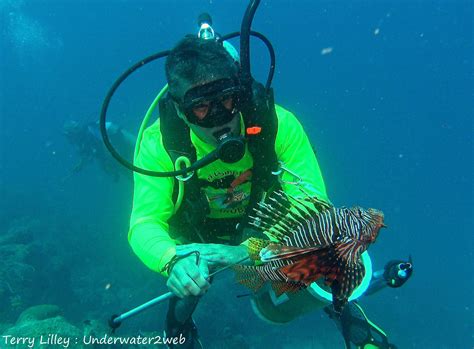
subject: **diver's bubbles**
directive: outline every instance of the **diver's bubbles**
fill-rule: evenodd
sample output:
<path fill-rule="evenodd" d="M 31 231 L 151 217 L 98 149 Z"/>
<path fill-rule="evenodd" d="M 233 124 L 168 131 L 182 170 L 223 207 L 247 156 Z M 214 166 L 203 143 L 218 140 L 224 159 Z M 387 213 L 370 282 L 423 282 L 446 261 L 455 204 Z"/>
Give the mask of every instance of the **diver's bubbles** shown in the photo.
<path fill-rule="evenodd" d="M 2 40 L 6 48 L 5 53 L 12 56 L 13 60 L 21 67 L 25 68 L 29 65 L 33 65 L 44 62 L 45 59 L 57 56 L 61 52 L 64 45 L 62 39 L 45 25 L 32 17 L 25 13 L 24 8 L 27 2 L 16 0 L 0 0 L 0 11 L 4 25 L 2 32 Z"/>

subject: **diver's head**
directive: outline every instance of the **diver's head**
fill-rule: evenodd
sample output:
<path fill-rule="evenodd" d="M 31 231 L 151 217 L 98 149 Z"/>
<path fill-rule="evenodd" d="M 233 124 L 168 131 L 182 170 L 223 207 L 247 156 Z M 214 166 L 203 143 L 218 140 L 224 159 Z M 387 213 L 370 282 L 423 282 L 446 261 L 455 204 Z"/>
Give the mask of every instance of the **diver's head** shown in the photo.
<path fill-rule="evenodd" d="M 63 134 L 67 136 L 79 133 L 81 128 L 80 123 L 76 121 L 72 120 L 69 120 L 65 122 L 63 126 Z"/>
<path fill-rule="evenodd" d="M 236 136 L 240 134 L 240 116 L 239 108 L 241 101 L 242 91 L 239 79 L 239 68 L 238 63 L 220 42 L 213 40 L 206 40 L 191 36 L 182 39 L 171 51 L 166 62 L 166 75 L 169 87 L 169 92 L 175 104 L 178 114 L 199 137 L 205 142 L 216 145 L 224 138 L 231 136 Z"/>

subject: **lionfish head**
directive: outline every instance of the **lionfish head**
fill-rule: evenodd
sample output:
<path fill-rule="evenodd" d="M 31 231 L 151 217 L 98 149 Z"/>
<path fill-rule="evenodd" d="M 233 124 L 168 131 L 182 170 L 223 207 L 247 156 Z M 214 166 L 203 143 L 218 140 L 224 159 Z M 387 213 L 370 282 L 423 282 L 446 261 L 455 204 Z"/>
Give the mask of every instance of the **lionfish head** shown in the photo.
<path fill-rule="evenodd" d="M 370 217 L 371 222 L 370 226 L 371 228 L 369 232 L 371 242 L 375 242 L 381 228 L 385 228 L 387 227 L 384 223 L 384 215 L 382 211 L 376 209 L 370 208 L 367 211 L 371 218 Z"/>
<path fill-rule="evenodd" d="M 384 223 L 384 214 L 380 211 L 372 208 L 364 209 L 359 207 L 355 207 L 356 211 L 359 219 L 360 219 L 366 223 L 363 228 L 361 232 L 361 238 L 367 242 L 367 243 L 371 243 L 375 242 L 381 228 L 386 227 Z"/>

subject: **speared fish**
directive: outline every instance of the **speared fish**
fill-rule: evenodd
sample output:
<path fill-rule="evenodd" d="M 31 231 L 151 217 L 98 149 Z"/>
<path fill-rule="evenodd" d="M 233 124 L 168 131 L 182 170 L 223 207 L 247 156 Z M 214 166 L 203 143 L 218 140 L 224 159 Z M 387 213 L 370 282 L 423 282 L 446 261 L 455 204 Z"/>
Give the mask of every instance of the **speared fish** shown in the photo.
<path fill-rule="evenodd" d="M 384 214 L 380 211 L 372 208 L 366 209 L 357 206 L 349 208 L 343 207 L 337 208 L 317 198 L 306 195 L 303 200 L 288 195 L 281 191 L 276 191 L 266 203 L 262 203 L 254 210 L 255 216 L 250 217 L 250 223 L 259 231 L 264 233 L 275 241 L 251 238 L 249 242 L 249 250 L 252 258 L 264 263 L 259 266 L 235 266 L 237 281 L 256 292 L 268 281 L 277 295 L 287 292 L 294 292 L 305 288 L 320 278 L 324 278 L 326 285 L 331 286 L 334 310 L 340 313 L 355 288 L 359 286 L 365 274 L 365 269 L 360 256 L 376 239 L 380 230 L 384 225 Z"/>

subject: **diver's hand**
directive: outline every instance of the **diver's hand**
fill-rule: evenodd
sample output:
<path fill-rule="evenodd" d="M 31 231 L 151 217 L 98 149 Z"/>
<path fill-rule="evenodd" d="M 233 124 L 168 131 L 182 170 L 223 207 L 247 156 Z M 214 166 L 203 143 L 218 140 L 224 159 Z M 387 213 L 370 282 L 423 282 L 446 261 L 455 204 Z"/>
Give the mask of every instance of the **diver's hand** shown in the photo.
<path fill-rule="evenodd" d="M 235 264 L 240 262 L 247 257 L 249 257 L 246 246 L 240 245 L 236 246 L 232 246 L 220 244 L 210 244 L 194 243 L 192 244 L 180 245 L 176 247 L 177 254 L 179 255 L 188 253 L 194 251 L 199 251 L 201 260 L 206 260 L 210 267 L 214 267 L 225 266 Z"/>
<path fill-rule="evenodd" d="M 204 294 L 209 288 L 210 284 L 207 280 L 209 276 L 209 271 L 207 261 L 201 258 L 198 266 L 196 263 L 196 255 L 191 255 L 177 261 L 170 273 L 167 283 L 169 290 L 179 297 L 182 298 L 189 296 L 199 296 Z"/>

